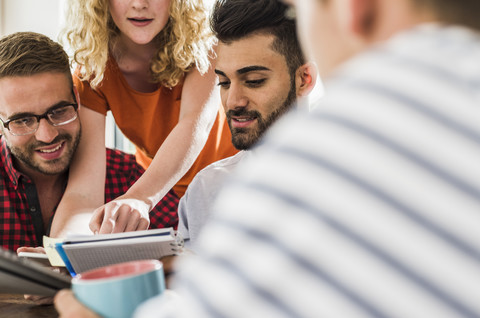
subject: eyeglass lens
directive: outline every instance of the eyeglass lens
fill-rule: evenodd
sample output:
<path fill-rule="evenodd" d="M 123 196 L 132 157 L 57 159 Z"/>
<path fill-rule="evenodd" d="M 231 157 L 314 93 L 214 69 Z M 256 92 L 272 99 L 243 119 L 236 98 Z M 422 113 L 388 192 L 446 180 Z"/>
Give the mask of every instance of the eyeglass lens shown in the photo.
<path fill-rule="evenodd" d="M 8 124 L 8 128 L 12 134 L 17 135 L 23 135 L 35 132 L 37 130 L 40 118 L 46 118 L 49 123 L 54 126 L 58 126 L 70 123 L 71 122 L 76 119 L 77 115 L 76 109 L 74 105 L 67 105 L 52 109 L 42 115 L 36 116 L 27 116 L 12 120 Z"/>

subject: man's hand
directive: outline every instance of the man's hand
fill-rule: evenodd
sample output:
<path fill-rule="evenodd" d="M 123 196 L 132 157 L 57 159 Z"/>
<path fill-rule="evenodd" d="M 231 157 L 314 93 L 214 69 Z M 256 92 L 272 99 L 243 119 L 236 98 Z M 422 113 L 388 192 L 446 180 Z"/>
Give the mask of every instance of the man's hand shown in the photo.
<path fill-rule="evenodd" d="M 53 298 L 51 297 L 45 296 L 31 295 L 27 295 L 27 294 L 23 296 L 25 299 L 30 300 L 34 302 L 38 305 L 43 305 L 52 304 L 53 302 Z M 25 252 L 36 253 L 45 254 L 45 251 L 43 247 L 19 247 L 17 250 L 17 254 L 21 252 Z M 56 268 L 52 267 L 52 270 L 59 270 Z"/>
<path fill-rule="evenodd" d="M 98 234 L 104 234 L 124 232 L 143 230 L 148 229 L 150 222 L 149 216 L 150 206 L 142 200 L 132 199 L 120 199 L 120 198 L 110 202 L 95 210 L 91 219 L 89 226 L 93 233 Z"/>
<path fill-rule="evenodd" d="M 17 254 L 21 252 L 26 252 L 35 253 L 46 254 L 45 249 L 42 247 L 19 247 L 16 252 L 17 252 Z"/>
<path fill-rule="evenodd" d="M 59 318 L 68 318 L 72 317 L 81 318 L 99 318 L 99 316 L 79 302 L 74 296 L 71 290 L 64 289 L 58 292 L 55 296 L 54 301 L 55 307 L 59 314 Z"/>

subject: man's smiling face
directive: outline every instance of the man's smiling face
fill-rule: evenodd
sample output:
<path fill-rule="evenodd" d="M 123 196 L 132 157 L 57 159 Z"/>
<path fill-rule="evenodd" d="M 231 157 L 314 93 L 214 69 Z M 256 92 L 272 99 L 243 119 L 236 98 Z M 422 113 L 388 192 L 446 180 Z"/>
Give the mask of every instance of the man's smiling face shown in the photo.
<path fill-rule="evenodd" d="M 65 172 L 68 168 L 79 141 L 81 129 L 79 117 L 67 124 L 59 126 L 53 126 L 45 119 L 41 119 L 37 131 L 31 134 L 20 136 L 13 135 L 2 125 L 2 133 L 13 155 L 18 169 L 26 174 L 37 173 L 52 175 Z M 66 74 L 46 72 L 30 76 L 23 76 L 5 77 L 0 80 L 0 116 L 4 121 L 30 114 L 40 115 L 59 105 L 75 102 L 72 92 L 71 84 Z"/>

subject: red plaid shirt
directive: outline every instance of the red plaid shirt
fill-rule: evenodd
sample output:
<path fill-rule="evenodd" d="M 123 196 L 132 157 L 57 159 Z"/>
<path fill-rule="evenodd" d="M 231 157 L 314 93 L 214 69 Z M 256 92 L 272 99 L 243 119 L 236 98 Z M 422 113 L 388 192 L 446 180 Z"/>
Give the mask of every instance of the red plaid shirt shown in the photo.
<path fill-rule="evenodd" d="M 16 170 L 13 166 L 10 152 L 6 146 L 5 139 L 0 137 L 0 153 L 1 157 L 0 178 L 0 240 L 3 247 L 14 251 L 21 246 L 42 246 L 42 238 L 45 234 L 36 188 L 30 178 Z M 117 150 L 106 149 L 107 160 L 105 190 L 105 201 L 108 202 L 125 193 L 128 189 L 142 174 L 144 170 L 136 161 L 134 156 Z M 179 199 L 172 189 L 150 213 L 150 228 L 176 227 L 178 222 L 177 210 Z"/>

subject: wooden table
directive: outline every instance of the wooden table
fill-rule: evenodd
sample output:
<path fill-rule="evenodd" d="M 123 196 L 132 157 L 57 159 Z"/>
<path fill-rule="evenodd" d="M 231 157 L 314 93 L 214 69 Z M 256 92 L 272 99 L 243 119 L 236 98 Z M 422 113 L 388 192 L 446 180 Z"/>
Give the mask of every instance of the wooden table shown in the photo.
<path fill-rule="evenodd" d="M 0 317 L 11 318 L 45 318 L 58 317 L 58 314 L 55 309 L 53 305 L 36 305 L 33 301 L 24 299 L 23 295 L 0 294 Z"/>

